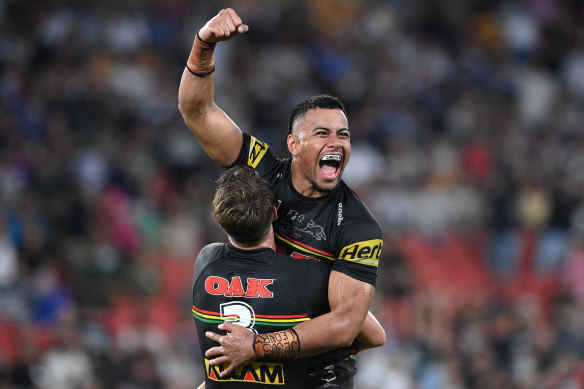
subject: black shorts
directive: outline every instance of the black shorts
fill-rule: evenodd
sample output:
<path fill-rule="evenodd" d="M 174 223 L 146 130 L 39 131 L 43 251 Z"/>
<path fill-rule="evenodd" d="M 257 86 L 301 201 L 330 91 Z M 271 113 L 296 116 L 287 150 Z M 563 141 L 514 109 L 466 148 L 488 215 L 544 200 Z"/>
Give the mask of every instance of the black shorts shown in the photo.
<path fill-rule="evenodd" d="M 329 388 L 352 389 L 354 388 L 354 377 L 357 372 L 356 361 L 354 357 L 349 357 L 332 364 L 309 372 L 305 381 L 305 389 L 322 389 Z"/>

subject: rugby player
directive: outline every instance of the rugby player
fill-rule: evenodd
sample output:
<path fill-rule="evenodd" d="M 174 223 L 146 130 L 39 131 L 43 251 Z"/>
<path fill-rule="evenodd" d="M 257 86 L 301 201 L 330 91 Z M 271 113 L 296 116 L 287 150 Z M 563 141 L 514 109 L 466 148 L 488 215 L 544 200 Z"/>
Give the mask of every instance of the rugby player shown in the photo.
<path fill-rule="evenodd" d="M 276 216 L 275 199 L 270 186 L 255 170 L 246 166 L 236 166 L 226 171 L 220 178 L 213 201 L 212 214 L 215 220 L 227 234 L 230 244 L 213 243 L 206 246 L 200 251 L 195 264 L 192 299 L 192 307 L 200 343 L 201 354 L 206 375 L 205 388 L 249 388 L 273 385 L 284 388 L 303 388 L 308 359 L 296 359 L 301 347 L 293 326 L 329 311 L 326 286 L 329 275 L 325 269 L 315 269 L 306 261 L 297 261 L 290 257 L 275 253 L 272 222 Z M 206 331 L 215 330 L 217 323 L 234 320 L 239 325 L 259 334 L 274 331 L 284 334 L 278 342 L 287 360 L 265 359 L 244 365 L 224 378 L 220 376 L 224 366 L 211 366 L 203 353 L 215 344 L 204 335 Z"/>
<path fill-rule="evenodd" d="M 210 157 L 221 166 L 247 165 L 253 167 L 269 182 L 276 197 L 277 217 L 273 225 L 277 251 L 309 263 L 316 269 L 323 267 L 329 271 L 328 295 L 331 312 L 297 325 L 295 330 L 302 345 L 298 357 L 312 356 L 327 351 L 331 353 L 311 359 L 311 387 L 352 387 L 352 377 L 356 372 L 354 358 L 339 358 L 339 348 L 349 348 L 364 325 L 377 330 L 369 332 L 375 335 L 358 339 L 362 348 L 382 345 L 385 341 L 385 332 L 368 311 L 374 294 L 378 262 L 382 245 L 382 233 L 380 225 L 361 200 L 341 179 L 351 151 L 350 132 L 344 106 L 338 99 L 330 96 L 313 96 L 299 103 L 290 113 L 287 144 L 292 157 L 280 160 L 268 145 L 241 130 L 214 102 L 214 49 L 217 42 L 228 40 L 249 30 L 232 8 L 221 11 L 201 28 L 197 34 L 179 87 L 179 108 L 187 125 Z M 210 332 L 206 335 L 222 344 L 207 351 L 207 357 L 216 357 L 209 364 L 229 364 L 222 374 L 227 375 L 236 367 L 262 357 L 278 357 L 271 352 L 279 346 L 273 341 L 277 336 L 259 337 L 227 321 L 218 328 L 230 332 L 229 337 Z M 331 377 L 350 377 L 342 381 Z"/>

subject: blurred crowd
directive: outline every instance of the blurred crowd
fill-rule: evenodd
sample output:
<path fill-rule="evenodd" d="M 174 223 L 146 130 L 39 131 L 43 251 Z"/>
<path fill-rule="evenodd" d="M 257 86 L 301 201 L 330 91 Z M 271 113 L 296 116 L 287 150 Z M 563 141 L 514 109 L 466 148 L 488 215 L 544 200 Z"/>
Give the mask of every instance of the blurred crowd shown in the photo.
<path fill-rule="evenodd" d="M 245 130 L 264 140 L 284 157 L 287 113 L 301 97 L 326 92 L 340 97 L 347 105 L 353 150 L 344 180 L 358 192 L 382 224 L 385 240 L 373 310 L 388 333 L 387 345 L 359 354 L 358 389 L 584 389 L 584 127 L 584 3 L 578 0 L 446 0 L 283 0 L 188 1 L 184 0 L 104 0 L 100 2 L 0 0 L 0 389 L 191 389 L 203 380 L 190 304 L 194 256 L 205 243 L 226 239 L 211 220 L 209 207 L 219 169 L 204 153 L 186 127 L 177 108 L 178 84 L 196 31 L 222 7 L 233 7 L 251 28 L 245 36 L 217 46 L 215 101 Z"/>

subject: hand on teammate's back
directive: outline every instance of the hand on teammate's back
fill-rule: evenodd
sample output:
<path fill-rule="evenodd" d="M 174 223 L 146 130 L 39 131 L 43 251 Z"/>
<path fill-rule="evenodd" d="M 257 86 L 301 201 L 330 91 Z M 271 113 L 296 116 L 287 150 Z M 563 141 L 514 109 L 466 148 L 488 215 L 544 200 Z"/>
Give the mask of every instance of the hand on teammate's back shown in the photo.
<path fill-rule="evenodd" d="M 205 335 L 221 345 L 208 350 L 205 354 L 206 357 L 215 359 L 210 360 L 210 365 L 217 365 L 226 362 L 230 365 L 221 373 L 221 377 L 225 377 L 234 371 L 235 367 L 244 365 L 255 360 L 255 354 L 252 346 L 254 337 L 253 332 L 236 324 L 227 321 L 217 327 L 221 330 L 227 331 L 228 335 L 223 336 L 209 331 Z"/>

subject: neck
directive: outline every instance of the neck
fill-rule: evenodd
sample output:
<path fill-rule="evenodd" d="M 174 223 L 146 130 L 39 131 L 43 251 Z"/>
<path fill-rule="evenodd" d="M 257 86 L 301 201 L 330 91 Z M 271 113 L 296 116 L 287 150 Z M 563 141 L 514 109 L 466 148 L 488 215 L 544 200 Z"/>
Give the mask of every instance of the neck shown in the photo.
<path fill-rule="evenodd" d="M 250 250 L 263 248 L 267 248 L 271 249 L 275 251 L 276 247 L 275 246 L 273 231 L 273 227 L 271 227 L 269 233 L 261 241 L 256 243 L 252 245 L 243 245 L 237 242 L 229 236 L 229 241 L 233 246 L 243 250 Z"/>
<path fill-rule="evenodd" d="M 324 190 L 320 188 L 313 182 L 306 178 L 302 173 L 300 169 L 295 164 L 293 160 L 291 168 L 291 178 L 292 184 L 294 188 L 297 192 L 303 196 L 313 198 L 317 198 L 322 197 L 328 194 L 329 192 L 328 190 Z"/>

